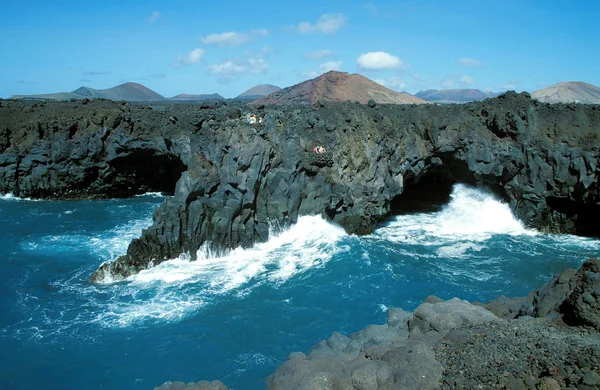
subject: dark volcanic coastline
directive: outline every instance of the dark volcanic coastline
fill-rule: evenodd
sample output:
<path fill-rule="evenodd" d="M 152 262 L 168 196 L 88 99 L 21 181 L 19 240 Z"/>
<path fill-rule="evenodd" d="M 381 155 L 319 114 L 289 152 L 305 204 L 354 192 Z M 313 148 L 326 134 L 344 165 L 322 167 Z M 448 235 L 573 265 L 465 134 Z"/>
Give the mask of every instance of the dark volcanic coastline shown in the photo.
<path fill-rule="evenodd" d="M 354 234 L 367 234 L 390 215 L 434 209 L 447 201 L 452 186 L 459 182 L 486 188 L 503 198 L 526 225 L 545 231 L 600 236 L 600 190 L 598 182 L 600 151 L 600 106 L 572 104 L 549 105 L 532 100 L 528 94 L 509 93 L 483 102 L 446 106 L 406 106 L 340 103 L 264 107 L 212 101 L 197 105 L 151 105 L 103 101 L 32 102 L 0 100 L 0 192 L 33 198 L 58 199 L 127 197 L 155 190 L 171 195 L 154 213 L 154 221 L 117 261 L 103 264 L 91 277 L 91 281 L 118 280 L 186 252 L 193 258 L 202 244 L 219 252 L 268 240 L 269 224 L 291 225 L 300 215 L 319 214 Z M 332 388 L 365 389 L 425 388 L 600 388 L 600 357 L 599 318 L 600 264 L 590 259 L 579 271 L 567 270 L 525 298 L 501 298 L 483 306 L 455 299 L 444 302 L 432 296 L 412 313 L 390 308 L 387 324 L 370 326 L 350 336 L 335 333 L 306 353 L 294 353 L 267 381 L 268 389 L 317 388 L 327 382 Z M 195 388 L 223 389 L 221 382 L 201 382 Z M 181 383 L 166 383 L 161 389 L 194 388 Z M 314 153 L 315 146 L 324 146 L 326 153 Z"/>
<path fill-rule="evenodd" d="M 459 182 L 486 187 L 508 202 L 517 217 L 527 225 L 544 231 L 599 236 L 600 203 L 599 166 L 600 106 L 569 104 L 548 105 L 532 100 L 529 95 L 510 92 L 497 98 L 463 105 L 440 106 L 430 105 L 414 106 L 338 103 L 321 103 L 297 106 L 251 106 L 215 102 L 198 105 L 136 105 L 109 101 L 43 102 L 2 101 L 0 108 L 0 191 L 23 197 L 55 199 L 125 197 L 153 190 L 172 195 L 155 212 L 153 225 L 130 244 L 127 253 L 114 262 L 102 265 L 91 280 L 120 279 L 186 252 L 193 258 L 202 244 L 217 252 L 268 240 L 269 224 L 290 225 L 301 215 L 319 214 L 343 227 L 348 233 L 369 234 L 377 224 L 394 214 L 431 209 L 447 201 L 452 185 Z M 312 151 L 318 144 L 327 150 L 321 154 Z"/>

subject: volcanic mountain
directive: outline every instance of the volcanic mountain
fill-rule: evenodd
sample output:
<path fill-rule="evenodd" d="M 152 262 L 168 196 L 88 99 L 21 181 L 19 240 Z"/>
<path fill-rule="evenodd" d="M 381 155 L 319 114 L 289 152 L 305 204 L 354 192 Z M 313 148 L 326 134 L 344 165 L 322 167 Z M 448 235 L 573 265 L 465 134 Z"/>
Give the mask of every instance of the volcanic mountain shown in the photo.
<path fill-rule="evenodd" d="M 277 86 L 268 84 L 261 84 L 263 85 L 258 85 L 251 88 L 247 90 L 235 98 L 237 100 L 253 101 L 277 91 L 281 90 L 281 88 Z"/>
<path fill-rule="evenodd" d="M 74 93 L 91 98 L 103 98 L 111 100 L 143 101 L 152 101 L 163 100 L 164 97 L 150 89 L 138 83 L 128 82 L 109 89 L 98 90 L 87 87 L 82 87 L 72 92 Z"/>
<path fill-rule="evenodd" d="M 530 95 L 534 98 L 542 102 L 553 103 L 575 103 L 596 104 L 600 104 L 600 88 L 584 82 L 561 82 L 544 89 L 535 91 Z"/>
<path fill-rule="evenodd" d="M 179 94 L 168 99 L 171 99 L 169 100 L 186 101 L 196 101 L 219 100 L 225 100 L 225 98 L 219 94 L 218 93 L 215 93 L 211 94 Z"/>
<path fill-rule="evenodd" d="M 387 104 L 426 104 L 426 101 L 407 94 L 393 91 L 359 74 L 349 74 L 344 72 L 330 71 L 321 76 L 275 92 L 253 102 L 255 104 L 313 103 L 319 100 L 334 102 L 356 101 L 365 104 L 371 99 L 378 103 Z"/>
<path fill-rule="evenodd" d="M 64 92 L 47 94 L 31 95 L 16 95 L 11 98 L 24 99 L 57 100 L 80 99 L 89 98 L 87 99 L 102 98 L 112 100 L 141 101 L 153 101 L 164 100 L 164 97 L 150 89 L 138 83 L 128 82 L 109 89 L 99 90 L 83 86 L 69 93 Z"/>
<path fill-rule="evenodd" d="M 443 90 L 431 89 L 429 90 L 421 91 L 414 95 L 419 98 L 430 102 L 441 103 L 461 103 L 484 100 L 485 98 L 498 96 L 500 93 L 491 92 L 487 93 L 483 92 L 478 89 L 447 89 Z"/>

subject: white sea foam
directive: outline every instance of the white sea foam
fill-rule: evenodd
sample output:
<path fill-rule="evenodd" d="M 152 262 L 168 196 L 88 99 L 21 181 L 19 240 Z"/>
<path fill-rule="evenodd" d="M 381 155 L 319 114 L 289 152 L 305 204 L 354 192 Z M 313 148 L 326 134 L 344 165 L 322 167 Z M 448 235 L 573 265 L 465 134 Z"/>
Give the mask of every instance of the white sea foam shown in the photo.
<path fill-rule="evenodd" d="M 224 294 L 247 294 L 263 283 L 281 284 L 298 274 L 323 265 L 337 253 L 348 248 L 335 244 L 347 234 L 341 228 L 327 222 L 318 216 L 304 216 L 299 218 L 296 224 L 278 234 L 273 233 L 268 241 L 247 249 L 238 248 L 223 256 L 213 257 L 206 248 L 201 248 L 197 254 L 197 260 L 191 261 L 185 256 L 163 262 L 128 278 L 125 283 L 112 284 L 105 287 L 113 296 L 105 309 L 100 311 L 94 321 L 104 326 L 113 326 L 122 327 L 153 319 L 168 320 L 177 320 L 194 312 Z"/>
<path fill-rule="evenodd" d="M 143 197 L 147 196 L 152 197 L 164 197 L 164 195 L 160 192 L 145 192 L 147 193 L 135 195 L 135 197 Z"/>
<path fill-rule="evenodd" d="M 335 244 L 342 237 L 346 235 L 342 229 L 325 221 L 319 216 L 304 216 L 299 218 L 297 223 L 281 233 L 272 235 L 267 242 L 258 244 L 248 249 L 238 248 L 223 256 L 215 257 L 203 246 L 197 253 L 197 261 L 190 261 L 184 257 L 164 262 L 129 278 L 130 282 L 143 283 L 158 280 L 169 283 L 190 280 L 194 282 L 204 280 L 216 291 L 228 291 L 238 287 L 254 278 L 265 278 L 273 282 L 283 282 L 298 273 L 326 263 L 339 249 Z"/>
<path fill-rule="evenodd" d="M 8 193 L 0 195 L 0 200 L 13 201 L 39 201 L 38 199 L 24 198 L 18 197 L 11 193 Z"/>
<path fill-rule="evenodd" d="M 486 192 L 459 184 L 454 186 L 450 201 L 440 212 L 424 214 L 417 214 L 398 216 L 382 227 L 376 230 L 373 236 L 396 242 L 415 245 L 447 245 L 440 249 L 442 255 L 459 256 L 470 250 L 477 250 L 480 246 L 471 244 L 464 244 L 464 240 L 471 242 L 482 242 L 497 234 L 510 235 L 536 235 L 535 231 L 527 229 L 515 218 L 507 205 Z"/>

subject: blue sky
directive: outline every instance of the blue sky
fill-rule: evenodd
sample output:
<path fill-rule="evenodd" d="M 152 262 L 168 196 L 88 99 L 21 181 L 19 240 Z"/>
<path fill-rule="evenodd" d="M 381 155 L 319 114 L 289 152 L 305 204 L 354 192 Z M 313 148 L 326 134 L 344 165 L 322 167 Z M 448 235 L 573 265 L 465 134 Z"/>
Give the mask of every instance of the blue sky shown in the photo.
<path fill-rule="evenodd" d="M 561 1 L 543 0 L 369 1 L 304 0 L 255 1 L 155 0 L 133 1 L 94 0 L 16 1 L 1 0 L 0 29 L 0 96 L 71 91 L 83 85 L 99 89 L 109 88 L 127 81 L 139 82 L 167 97 L 182 93 L 217 93 L 232 98 L 254 85 L 266 83 L 286 87 L 316 76 L 330 69 L 362 74 L 395 90 L 415 93 L 422 89 L 467 88 L 495 91 L 510 89 L 533 91 L 561 81 L 583 81 L 600 86 L 600 0 Z"/>

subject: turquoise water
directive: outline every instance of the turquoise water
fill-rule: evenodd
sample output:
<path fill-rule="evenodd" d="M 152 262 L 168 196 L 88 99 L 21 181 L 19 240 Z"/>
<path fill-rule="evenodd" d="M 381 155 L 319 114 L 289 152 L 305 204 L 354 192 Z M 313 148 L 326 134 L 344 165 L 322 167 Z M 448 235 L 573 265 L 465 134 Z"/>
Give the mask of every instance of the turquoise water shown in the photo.
<path fill-rule="evenodd" d="M 183 258 L 171 260 L 120 283 L 90 284 L 87 279 L 100 263 L 125 252 L 128 242 L 151 223 L 152 209 L 163 200 L 160 196 L 148 195 L 127 200 L 57 202 L 22 200 L 6 195 L 0 199 L 0 264 L 3 274 L 0 289 L 0 384 L 8 389 L 150 389 L 168 380 L 194 381 L 219 379 L 234 389 L 264 389 L 264 379 L 293 351 L 305 351 L 335 330 L 350 334 L 371 323 L 384 323 L 388 306 L 412 310 L 428 295 L 486 301 L 502 294 L 510 296 L 522 295 L 546 282 L 553 274 L 569 266 L 578 267 L 586 258 L 600 254 L 600 241 L 578 237 L 547 235 L 524 229 L 505 206 L 487 194 L 459 185 L 454 188 L 451 202 L 439 213 L 397 216 L 365 238 L 353 236 L 315 216 L 303 217 L 287 231 L 274 232 L 271 240 L 252 249 L 232 251 L 227 257 L 217 258 L 200 249 L 198 262 L 190 262 Z"/>

